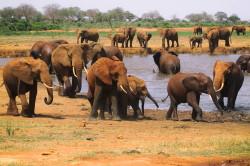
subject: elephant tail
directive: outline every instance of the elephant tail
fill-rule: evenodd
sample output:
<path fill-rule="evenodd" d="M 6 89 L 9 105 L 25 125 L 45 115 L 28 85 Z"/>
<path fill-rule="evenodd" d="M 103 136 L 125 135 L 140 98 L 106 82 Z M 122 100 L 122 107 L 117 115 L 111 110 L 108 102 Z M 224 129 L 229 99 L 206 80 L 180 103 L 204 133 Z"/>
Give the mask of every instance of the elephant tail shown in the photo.
<path fill-rule="evenodd" d="M 162 102 L 165 102 L 169 96 L 168 94 L 163 100 L 162 98 Z"/>

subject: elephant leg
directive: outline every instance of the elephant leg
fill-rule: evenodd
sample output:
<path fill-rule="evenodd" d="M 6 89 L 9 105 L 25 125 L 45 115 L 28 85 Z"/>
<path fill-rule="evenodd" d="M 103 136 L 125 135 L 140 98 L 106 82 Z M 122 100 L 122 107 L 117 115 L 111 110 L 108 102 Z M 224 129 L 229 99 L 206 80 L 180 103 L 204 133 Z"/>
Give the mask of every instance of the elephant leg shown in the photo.
<path fill-rule="evenodd" d="M 29 104 L 30 116 L 33 116 L 31 117 L 35 116 L 35 104 L 37 93 L 37 82 L 34 82 L 34 83 L 31 88 L 30 90 L 29 97 Z"/>
<path fill-rule="evenodd" d="M 99 119 L 100 119 L 104 120 L 105 118 L 105 114 L 104 116 L 105 110 L 107 108 L 106 104 L 107 106 L 107 103 L 108 97 L 107 99 L 106 95 L 102 95 L 100 98 L 100 108 Z"/>
<path fill-rule="evenodd" d="M 9 103 L 6 114 L 8 115 L 19 116 L 18 109 L 16 103 L 16 95 L 13 95 L 10 90 L 8 86 L 9 85 L 5 85 L 6 89 L 10 99 L 9 98 Z"/>
<path fill-rule="evenodd" d="M 60 86 L 61 86 L 63 87 L 59 87 L 58 90 L 58 94 L 59 96 L 63 96 L 64 89 L 63 85 L 64 87 L 64 82 L 61 75 L 60 76 L 56 70 L 56 75 Z"/>
<path fill-rule="evenodd" d="M 118 95 L 116 90 L 112 90 L 111 97 L 111 101 L 113 109 L 113 113 L 112 118 L 114 120 L 121 120 L 120 116 L 119 115 L 118 100 L 117 99 Z"/>
<path fill-rule="evenodd" d="M 83 43 L 84 42 L 84 38 L 82 36 L 81 38 L 81 43 Z"/>
<path fill-rule="evenodd" d="M 124 42 L 122 42 L 122 48 L 124 48 Z"/>
<path fill-rule="evenodd" d="M 174 40 L 171 40 L 172 44 L 171 47 L 174 47 Z"/>
<path fill-rule="evenodd" d="M 133 39 L 130 39 L 130 47 L 134 47 L 132 45 Z"/>
<path fill-rule="evenodd" d="M 112 114 L 111 105 L 111 97 L 109 97 L 111 96 L 107 97 L 105 110 L 109 113 L 108 114 L 109 118 L 112 118 Z"/>
<path fill-rule="evenodd" d="M 169 49 L 169 39 L 167 39 L 167 46 Z"/>
<path fill-rule="evenodd" d="M 225 42 L 225 46 L 230 47 L 229 39 L 226 39 Z"/>
<path fill-rule="evenodd" d="M 70 80 L 68 76 L 64 76 L 63 79 L 64 82 L 66 87 L 63 94 L 65 96 L 70 96 L 70 91 L 71 93 L 72 86 L 70 82 Z"/>
<path fill-rule="evenodd" d="M 162 48 L 166 49 L 165 48 L 165 38 L 163 36 L 162 41 Z"/>
<path fill-rule="evenodd" d="M 76 90 L 78 83 L 77 82 L 77 78 L 73 76 L 72 79 L 72 86 L 69 96 L 71 98 L 75 98 L 76 94 Z"/>
<path fill-rule="evenodd" d="M 128 95 L 122 92 L 119 92 L 118 97 L 119 101 L 118 99 L 119 113 L 120 117 L 124 119 L 125 118 L 127 118 L 127 107 L 129 103 L 129 100 Z"/>
<path fill-rule="evenodd" d="M 179 46 L 178 38 L 177 37 L 176 44 L 177 44 L 176 47 L 180 47 Z"/>
<path fill-rule="evenodd" d="M 128 39 L 126 39 L 125 42 L 125 47 L 128 48 Z"/>
<path fill-rule="evenodd" d="M 178 121 L 177 107 L 178 105 L 175 101 L 171 100 L 170 108 L 169 109 L 166 115 L 166 120 L 170 120 L 171 119 L 172 115 L 173 114 L 173 118 L 172 118 L 174 121 Z M 173 113 L 174 112 L 174 115 Z"/>
<path fill-rule="evenodd" d="M 141 107 L 143 117 L 144 115 L 144 107 L 145 101 L 145 97 L 144 95 L 141 99 L 141 102 L 142 106 Z"/>
<path fill-rule="evenodd" d="M 201 108 L 200 108 L 198 103 L 197 96 L 195 92 L 191 92 L 187 94 L 187 101 L 190 106 L 193 107 L 194 111 L 196 111 L 196 113 L 192 113 L 192 117 L 194 115 L 196 115 L 196 118 L 193 120 L 200 121 L 202 120 L 202 112 Z"/>
<path fill-rule="evenodd" d="M 197 113 L 195 109 L 193 107 L 192 114 L 192 119 L 196 119 L 197 117 Z M 196 97 L 198 105 L 199 105 L 200 99 L 200 95 L 196 95 Z"/>
<path fill-rule="evenodd" d="M 25 93 L 23 94 L 19 94 L 19 97 L 21 101 L 22 106 L 22 110 L 20 114 L 21 116 L 26 117 L 31 117 L 31 113 L 29 109 L 29 105 L 27 101 Z"/>
<path fill-rule="evenodd" d="M 103 88 L 101 86 L 97 86 L 99 87 L 96 87 L 94 94 L 94 97 L 92 107 L 91 113 L 89 117 L 90 122 L 91 120 L 95 120 L 98 116 L 98 111 L 100 100 L 102 94 Z"/>

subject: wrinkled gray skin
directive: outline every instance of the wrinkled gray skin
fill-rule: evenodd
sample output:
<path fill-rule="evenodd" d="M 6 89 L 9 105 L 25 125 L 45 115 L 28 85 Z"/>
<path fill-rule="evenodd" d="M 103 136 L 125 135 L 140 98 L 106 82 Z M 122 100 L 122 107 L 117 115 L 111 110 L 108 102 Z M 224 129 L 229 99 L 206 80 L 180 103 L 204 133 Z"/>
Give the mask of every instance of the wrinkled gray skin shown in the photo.
<path fill-rule="evenodd" d="M 246 72 L 246 70 L 249 74 L 250 72 L 250 55 L 242 55 L 237 59 L 236 63 L 239 68 L 244 72 Z"/>
<path fill-rule="evenodd" d="M 202 42 L 203 40 L 201 36 L 192 36 L 194 37 L 190 37 L 189 40 L 190 46 L 191 48 L 196 47 L 196 43 L 198 43 L 197 47 L 202 47 Z"/>
<path fill-rule="evenodd" d="M 223 115 L 223 111 L 217 99 L 216 93 L 214 88 L 213 83 L 210 77 L 202 73 L 178 73 L 170 78 L 167 88 L 168 94 L 170 98 L 171 102 L 170 107 L 167 113 L 166 118 L 168 120 L 172 119 L 173 120 L 178 120 L 177 110 L 177 106 L 181 103 L 187 103 L 192 107 L 193 107 L 192 115 L 192 119 L 197 121 L 201 121 L 202 119 L 202 110 L 199 106 L 200 97 L 201 93 L 206 93 L 210 95 L 215 105 L 221 113 Z M 173 116 L 172 118 L 172 114 L 173 112 Z"/>

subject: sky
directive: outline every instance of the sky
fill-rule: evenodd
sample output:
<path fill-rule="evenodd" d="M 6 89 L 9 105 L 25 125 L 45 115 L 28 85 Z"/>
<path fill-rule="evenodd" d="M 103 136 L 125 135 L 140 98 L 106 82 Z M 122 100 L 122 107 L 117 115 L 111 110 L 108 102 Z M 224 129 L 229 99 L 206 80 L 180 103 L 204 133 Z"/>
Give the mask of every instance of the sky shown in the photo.
<path fill-rule="evenodd" d="M 15 8 L 22 4 L 29 4 L 36 8 L 38 11 L 43 12 L 43 7 L 50 4 L 54 3 L 59 4 L 61 8 L 66 7 L 78 7 L 85 12 L 88 9 L 98 9 L 102 12 L 106 12 L 115 8 L 120 7 L 125 11 L 129 11 L 139 17 L 141 17 L 143 13 L 146 13 L 155 10 L 159 12 L 161 16 L 168 20 L 172 18 L 174 15 L 181 19 L 185 19 L 186 15 L 194 13 L 200 13 L 204 11 L 210 14 L 214 15 L 216 12 L 221 11 L 227 13 L 228 17 L 233 14 L 237 14 L 242 20 L 250 20 L 250 11 L 249 13 L 250 0 L 0 0 L 0 9 L 7 7 L 11 7 Z"/>

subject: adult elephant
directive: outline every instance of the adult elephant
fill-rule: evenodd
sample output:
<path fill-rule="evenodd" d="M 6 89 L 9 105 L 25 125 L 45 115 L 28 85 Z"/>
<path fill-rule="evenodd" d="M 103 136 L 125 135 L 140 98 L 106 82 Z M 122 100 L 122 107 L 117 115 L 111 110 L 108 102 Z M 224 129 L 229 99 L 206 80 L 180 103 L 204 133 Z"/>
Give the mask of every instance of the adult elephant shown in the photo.
<path fill-rule="evenodd" d="M 124 48 L 125 39 L 125 35 L 122 33 L 116 33 L 114 34 L 108 34 L 107 36 L 111 41 L 111 46 L 117 46 L 118 48 L 118 43 L 122 43 L 122 46 L 120 47 Z"/>
<path fill-rule="evenodd" d="M 153 56 L 155 64 L 157 65 L 160 72 L 166 74 L 175 74 L 179 72 L 180 72 L 180 61 L 177 54 L 176 53 L 172 51 L 168 52 L 164 50 L 160 52 L 156 52 Z"/>
<path fill-rule="evenodd" d="M 218 30 L 218 36 L 219 40 L 225 40 L 225 46 L 230 47 L 230 44 L 231 36 L 229 28 L 225 27 L 216 26 L 208 28 L 205 34 L 205 37 L 209 32 L 210 31 L 216 29 Z"/>
<path fill-rule="evenodd" d="M 244 76 L 242 72 L 238 66 L 233 62 L 222 62 L 218 60 L 217 60 L 214 66 L 213 73 L 214 81 L 214 85 L 219 97 L 219 102 L 221 106 L 224 110 L 226 110 L 230 111 L 235 109 L 235 102 L 239 91 L 242 85 L 244 80 Z M 224 106 L 224 103 L 223 98 L 226 97 L 228 98 L 227 107 Z"/>
<path fill-rule="evenodd" d="M 140 46 L 140 47 L 145 48 L 147 48 L 148 42 L 151 38 L 152 36 L 152 34 L 150 33 L 148 33 L 144 31 L 138 31 L 137 34 L 137 38 L 139 42 Z"/>
<path fill-rule="evenodd" d="M 198 43 L 197 47 L 202 47 L 202 42 L 203 40 L 201 36 L 191 36 L 193 37 L 189 37 L 189 41 L 190 45 L 191 48 L 196 47 L 196 43 Z"/>
<path fill-rule="evenodd" d="M 22 106 L 22 110 L 20 115 L 26 117 L 35 117 L 35 105 L 37 93 L 37 82 L 41 82 L 45 85 L 47 89 L 48 97 L 44 97 L 44 102 L 48 105 L 52 103 L 53 99 L 53 93 L 52 84 L 53 84 L 49 74 L 49 69 L 45 62 L 39 59 L 35 59 L 28 57 L 29 58 L 18 59 L 14 59 L 9 62 L 4 66 L 3 73 L 3 81 L 10 99 L 7 111 L 8 115 L 18 116 L 19 114 L 18 109 L 16 103 L 16 96 L 19 96 Z M 29 104 L 27 101 L 25 93 L 29 92 Z"/>
<path fill-rule="evenodd" d="M 143 117 L 144 115 L 144 110 L 145 98 L 147 97 L 155 104 L 157 108 L 159 107 L 157 102 L 156 101 L 151 95 L 148 90 L 146 84 L 144 80 L 140 79 L 139 78 L 132 75 L 128 75 L 127 80 L 128 78 L 129 85 L 132 92 L 132 94 L 134 97 L 133 99 L 118 86 L 118 93 L 119 99 L 118 101 L 120 110 L 119 110 L 121 118 L 122 117 L 127 117 L 127 106 L 130 106 L 133 102 L 135 99 L 136 104 L 139 105 L 139 101 L 141 101 L 141 109 Z M 135 109 L 134 112 L 134 117 L 137 117 L 137 113 Z M 134 108 L 133 105 L 132 107 Z"/>
<path fill-rule="evenodd" d="M 87 44 L 89 40 L 94 42 L 98 42 L 99 38 L 99 35 L 96 29 L 77 29 L 76 32 L 77 40 L 77 44 L 79 44 L 79 40 L 81 37 L 81 43 L 83 43 L 85 41 Z"/>
<path fill-rule="evenodd" d="M 209 30 L 207 33 L 206 32 L 203 36 L 204 39 L 208 39 L 208 41 L 210 53 L 213 53 L 215 48 L 218 47 L 219 37 L 219 33 L 218 29 L 213 29 Z"/>
<path fill-rule="evenodd" d="M 239 36 L 241 32 L 244 36 L 246 33 L 246 29 L 244 25 L 235 25 L 232 27 L 231 36 L 234 30 L 235 30 L 238 36 Z"/>
<path fill-rule="evenodd" d="M 194 26 L 193 29 L 193 33 L 197 35 L 202 34 L 202 27 L 200 26 Z"/>
<path fill-rule="evenodd" d="M 250 72 L 250 55 L 242 55 L 237 59 L 236 63 L 239 68 L 244 72 L 247 71 L 249 74 Z"/>
<path fill-rule="evenodd" d="M 159 27 L 158 29 L 157 27 L 157 32 L 160 37 L 162 37 L 162 48 L 166 49 L 165 48 L 165 38 L 167 41 L 168 49 L 169 47 L 169 42 L 171 39 L 172 43 L 171 47 L 174 47 L 174 42 L 176 42 L 178 48 L 179 44 L 178 39 L 178 33 L 172 28 L 163 28 Z"/>
<path fill-rule="evenodd" d="M 58 93 L 58 95 L 63 96 L 75 97 L 76 93 L 80 92 L 82 85 L 82 69 L 86 67 L 87 63 L 100 53 L 104 52 L 103 47 L 101 44 L 93 42 L 94 43 L 86 44 L 88 43 L 80 44 L 67 44 L 58 46 L 53 52 L 52 55 L 52 64 L 56 74 L 58 80 L 61 86 L 67 86 L 64 88 L 59 88 Z M 72 77 L 72 85 L 70 82 L 70 77 Z"/>
<path fill-rule="evenodd" d="M 123 33 L 125 36 L 125 47 L 128 48 L 128 42 L 130 42 L 130 47 L 133 47 L 132 44 L 135 34 L 137 29 L 134 27 L 131 26 L 127 27 L 121 27 L 119 30 L 119 32 Z"/>
<path fill-rule="evenodd" d="M 192 115 L 192 119 L 197 121 L 201 121 L 202 119 L 202 110 L 199 106 L 200 97 L 201 93 L 205 93 L 210 95 L 215 105 L 219 110 L 222 115 L 223 111 L 221 107 L 218 102 L 215 90 L 213 86 L 213 82 L 210 77 L 202 73 L 178 73 L 170 78 L 168 83 L 167 90 L 169 96 L 171 101 L 169 110 L 168 111 L 166 117 L 167 121 L 171 119 L 176 121 L 178 120 L 177 109 L 178 104 L 183 103 L 188 103 L 192 108 L 193 106 Z M 173 116 L 172 118 L 172 114 L 173 112 Z"/>
<path fill-rule="evenodd" d="M 87 77 L 87 81 L 89 86 L 87 96 L 90 103 L 92 107 L 91 113 L 89 117 L 89 120 L 95 120 L 98 116 L 98 109 L 99 107 L 101 111 L 99 117 L 104 120 L 104 112 L 106 105 L 107 100 L 109 96 L 111 96 L 111 100 L 113 111 L 113 120 L 120 120 L 119 112 L 118 111 L 117 90 L 117 86 L 121 87 L 122 90 L 133 98 L 129 85 L 127 77 L 127 70 L 123 62 L 118 60 L 118 58 L 114 57 L 111 59 L 105 57 L 98 59 L 89 69 L 89 71 Z M 138 118 L 142 118 L 141 111 L 138 107 L 136 111 L 137 112 Z"/>

